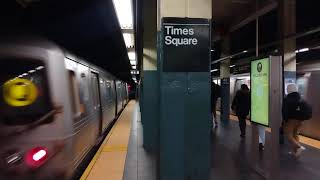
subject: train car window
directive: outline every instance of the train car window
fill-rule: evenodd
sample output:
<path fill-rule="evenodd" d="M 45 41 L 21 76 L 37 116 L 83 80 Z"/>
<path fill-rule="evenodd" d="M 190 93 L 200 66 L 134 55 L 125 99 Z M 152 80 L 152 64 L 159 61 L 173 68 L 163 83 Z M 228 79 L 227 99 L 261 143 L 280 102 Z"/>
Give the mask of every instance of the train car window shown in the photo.
<path fill-rule="evenodd" d="M 100 82 L 100 89 L 101 103 L 103 107 L 105 107 L 107 103 L 107 96 L 106 98 L 107 95 L 105 91 L 104 91 L 106 84 L 105 80 L 101 79 Z"/>
<path fill-rule="evenodd" d="M 79 88 L 75 73 L 73 71 L 69 71 L 69 75 L 70 89 L 72 100 L 72 106 L 73 112 L 75 116 L 76 117 L 78 117 L 82 114 L 84 110 L 83 106 L 80 101 Z"/>
<path fill-rule="evenodd" d="M 107 100 L 108 101 L 112 101 L 112 96 L 111 87 L 111 83 L 108 81 L 106 85 Z"/>
<path fill-rule="evenodd" d="M 88 71 L 89 71 L 88 67 L 84 66 L 85 65 L 78 64 L 77 67 L 77 71 L 79 74 L 79 82 L 78 80 L 80 98 L 81 106 L 81 113 L 82 111 L 81 117 L 85 117 L 89 115 L 90 113 L 90 108 L 91 106 L 90 102 L 89 87 L 89 78 Z"/>
<path fill-rule="evenodd" d="M 40 60 L 20 59 L 11 58 L 9 59 L 0 59 L 0 123 L 7 125 L 25 125 L 39 120 L 48 113 L 53 110 L 53 106 L 50 100 L 50 95 L 48 83 L 46 66 Z"/>

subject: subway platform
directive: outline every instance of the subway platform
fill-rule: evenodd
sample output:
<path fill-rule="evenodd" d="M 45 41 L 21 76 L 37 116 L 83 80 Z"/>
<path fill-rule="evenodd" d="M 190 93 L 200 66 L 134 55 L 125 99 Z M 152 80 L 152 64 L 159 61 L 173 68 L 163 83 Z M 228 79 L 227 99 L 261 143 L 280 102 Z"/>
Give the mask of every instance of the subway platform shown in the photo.
<path fill-rule="evenodd" d="M 87 180 L 156 180 L 158 176 L 156 155 L 145 151 L 143 148 L 142 135 L 143 131 L 140 119 L 140 112 L 138 103 L 132 100 L 127 106 L 106 138 L 80 179 Z M 247 131 L 247 135 L 245 139 L 240 139 L 239 132 L 238 123 L 235 116 L 230 116 L 230 120 L 227 124 L 220 122 L 218 128 L 213 129 L 212 140 L 211 170 L 210 179 L 214 180 L 218 179 L 229 180 L 263 180 L 264 178 L 252 169 L 248 161 L 250 154 L 250 140 L 251 136 L 250 129 L 250 124 L 248 121 Z M 288 144 L 281 145 L 280 162 L 280 179 L 301 180 L 301 179 L 314 180 L 320 179 L 320 173 L 317 168 L 320 167 L 320 142 L 306 137 L 300 137 L 307 150 L 302 153 L 300 158 L 296 159 L 288 154 L 289 148 Z"/>

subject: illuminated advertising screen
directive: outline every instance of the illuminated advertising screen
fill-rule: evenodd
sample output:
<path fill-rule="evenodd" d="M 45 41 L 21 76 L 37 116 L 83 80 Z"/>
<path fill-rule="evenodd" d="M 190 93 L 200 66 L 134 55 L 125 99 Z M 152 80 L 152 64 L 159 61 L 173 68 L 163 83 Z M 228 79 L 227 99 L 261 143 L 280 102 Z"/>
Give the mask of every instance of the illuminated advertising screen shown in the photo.
<path fill-rule="evenodd" d="M 270 62 L 269 58 L 266 58 L 262 59 L 251 61 L 251 120 L 252 122 L 266 126 L 269 126 L 269 74 Z"/>

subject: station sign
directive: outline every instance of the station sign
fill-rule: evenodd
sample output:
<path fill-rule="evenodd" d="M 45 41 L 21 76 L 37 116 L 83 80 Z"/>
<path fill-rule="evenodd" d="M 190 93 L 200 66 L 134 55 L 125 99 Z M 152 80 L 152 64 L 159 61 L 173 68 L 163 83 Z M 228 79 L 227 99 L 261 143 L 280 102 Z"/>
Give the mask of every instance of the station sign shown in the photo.
<path fill-rule="evenodd" d="M 210 22 L 208 19 L 192 18 L 178 18 L 169 17 L 165 18 L 162 18 L 162 30 L 161 42 L 163 50 L 162 52 L 163 58 L 163 72 L 209 72 L 210 56 Z"/>
<path fill-rule="evenodd" d="M 259 124 L 265 126 L 269 126 L 269 90 L 270 86 L 269 81 L 270 73 L 270 59 L 268 58 L 262 58 L 264 59 L 260 59 L 252 61 L 251 62 L 251 122 Z"/>

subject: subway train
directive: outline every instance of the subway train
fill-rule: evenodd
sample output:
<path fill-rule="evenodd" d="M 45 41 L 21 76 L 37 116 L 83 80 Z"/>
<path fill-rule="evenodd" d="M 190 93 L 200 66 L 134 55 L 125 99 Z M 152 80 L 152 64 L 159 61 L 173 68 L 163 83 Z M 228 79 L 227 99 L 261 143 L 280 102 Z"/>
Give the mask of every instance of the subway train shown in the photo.
<path fill-rule="evenodd" d="M 312 119 L 308 120 L 309 121 L 304 121 L 302 128 L 300 129 L 300 133 L 305 136 L 315 139 L 320 140 L 320 105 L 319 101 L 320 97 L 320 60 L 317 61 L 297 63 L 297 68 L 296 83 L 298 87 L 298 90 L 304 100 L 305 99 L 308 103 L 310 103 L 312 107 L 313 113 Z M 247 84 L 250 89 L 250 73 L 242 73 L 244 74 L 232 75 L 230 78 L 230 110 L 231 108 L 231 104 L 234 97 L 236 93 L 240 88 L 241 84 Z M 220 85 L 220 80 L 216 78 L 212 81 Z M 217 109 L 220 110 L 220 101 L 217 104 Z M 230 111 L 230 113 L 234 115 L 234 112 Z M 284 86 L 288 85 L 285 81 Z M 286 90 L 286 86 L 284 89 Z"/>
<path fill-rule="evenodd" d="M 101 142 L 105 133 L 128 102 L 128 95 L 127 84 L 118 79 L 102 69 L 64 50 L 53 43 L 42 39 L 32 38 L 22 38 L 18 40 L 0 41 L 0 82 L 1 86 L 0 101 L 0 179 L 22 179 L 26 180 L 45 179 L 71 179 L 92 148 Z"/>

